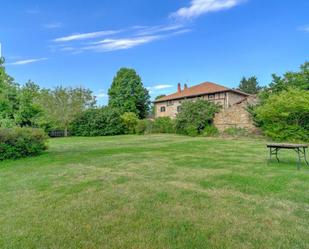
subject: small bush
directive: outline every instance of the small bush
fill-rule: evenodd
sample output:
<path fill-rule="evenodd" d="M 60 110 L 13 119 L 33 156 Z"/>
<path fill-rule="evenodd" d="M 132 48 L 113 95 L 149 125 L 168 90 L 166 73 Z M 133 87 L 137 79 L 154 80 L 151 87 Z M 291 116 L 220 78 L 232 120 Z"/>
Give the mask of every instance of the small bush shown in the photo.
<path fill-rule="evenodd" d="M 148 134 L 152 133 L 153 127 L 153 121 L 144 119 L 145 120 L 139 120 L 135 128 L 136 134 L 142 135 L 144 134 Z"/>
<path fill-rule="evenodd" d="M 176 121 L 176 125 L 175 125 L 177 132 L 183 134 L 187 134 L 187 130 L 193 130 L 190 126 L 194 126 L 198 133 L 201 134 L 206 126 L 209 126 L 212 122 L 215 114 L 220 110 L 219 106 L 211 102 L 203 100 L 199 100 L 195 101 L 186 101 L 182 103 L 181 107 L 181 111 L 177 114 Z"/>
<path fill-rule="evenodd" d="M 185 133 L 186 135 L 194 137 L 198 135 L 199 133 L 197 129 L 194 125 L 190 125 L 186 127 L 185 128 Z"/>
<path fill-rule="evenodd" d="M 174 121 L 169 117 L 160 117 L 156 119 L 155 120 L 153 124 L 152 132 L 150 133 L 173 133 L 175 132 L 175 128 Z"/>
<path fill-rule="evenodd" d="M 217 128 L 215 126 L 211 125 L 210 126 L 206 126 L 203 131 L 202 135 L 206 137 L 215 136 L 219 134 L 219 132 Z"/>
<path fill-rule="evenodd" d="M 121 114 L 121 119 L 126 129 L 126 132 L 130 134 L 134 134 L 136 129 L 136 126 L 139 120 L 136 114 L 132 112 L 127 112 L 122 115 Z"/>
<path fill-rule="evenodd" d="M 264 125 L 263 127 L 263 131 L 265 135 L 271 138 L 276 141 L 289 141 L 294 142 L 309 141 L 309 130 L 299 126 L 300 125 L 271 124 L 269 125 Z"/>
<path fill-rule="evenodd" d="M 234 127 L 232 128 L 228 128 L 224 130 L 223 134 L 235 137 L 248 136 L 248 130 L 244 128 L 238 128 Z"/>
<path fill-rule="evenodd" d="M 120 112 L 117 109 L 109 107 L 103 107 L 96 109 L 90 109 L 81 113 L 72 123 L 70 129 L 71 134 L 77 136 L 100 136 L 115 135 L 124 134 L 125 130 L 124 124 L 123 124 L 120 116 Z"/>
<path fill-rule="evenodd" d="M 7 128 L 12 128 L 16 126 L 16 125 L 13 119 L 5 118 L 1 118 L 0 116 L 0 127 Z"/>
<path fill-rule="evenodd" d="M 48 148 L 45 143 L 46 139 L 46 136 L 42 129 L 27 128 L 23 128 L 17 127 L 19 128 L 0 128 L 0 160 L 9 159 L 15 159 L 25 157 L 38 155 Z"/>

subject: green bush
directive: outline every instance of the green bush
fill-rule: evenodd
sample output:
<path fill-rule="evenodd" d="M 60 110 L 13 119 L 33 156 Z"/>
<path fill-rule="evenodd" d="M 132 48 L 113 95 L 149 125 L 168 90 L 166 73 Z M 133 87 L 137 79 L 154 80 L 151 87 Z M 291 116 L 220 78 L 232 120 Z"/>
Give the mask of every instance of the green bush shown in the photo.
<path fill-rule="evenodd" d="M 254 110 L 258 122 L 265 134 L 275 140 L 282 141 L 309 141 L 309 91 L 291 88 L 278 94 L 270 96 L 265 102 Z"/>
<path fill-rule="evenodd" d="M 117 109 L 109 107 L 104 107 L 96 109 L 90 109 L 83 112 L 71 123 L 70 130 L 71 135 L 80 136 L 98 136 L 115 135 L 124 134 L 125 130 L 124 124 L 121 119 L 121 114 Z"/>
<path fill-rule="evenodd" d="M 139 120 L 136 114 L 132 112 L 127 112 L 121 115 L 121 119 L 126 129 L 126 132 L 130 134 L 134 134 L 136 131 L 136 126 Z"/>
<path fill-rule="evenodd" d="M 214 126 L 212 125 L 208 125 L 210 126 L 206 126 L 203 131 L 202 135 L 206 137 L 215 136 L 219 134 L 219 133 L 218 129 Z"/>
<path fill-rule="evenodd" d="M 138 134 L 142 134 L 161 133 L 175 133 L 174 122 L 171 118 L 167 117 L 159 117 L 153 121 L 151 120 L 139 120 L 136 126 L 136 133 Z"/>
<path fill-rule="evenodd" d="M 215 114 L 220 110 L 219 106 L 211 102 L 203 100 L 198 100 L 196 101 L 187 101 L 183 102 L 181 106 L 181 110 L 178 114 L 176 118 L 176 129 L 178 133 L 187 134 L 187 130 L 193 130 L 191 126 L 194 126 L 198 134 L 201 134 L 205 127 L 211 124 Z"/>
<path fill-rule="evenodd" d="M 248 130 L 244 128 L 240 128 L 232 127 L 230 128 L 228 128 L 223 131 L 223 134 L 230 136 L 237 137 L 247 136 L 248 134 Z"/>
<path fill-rule="evenodd" d="M 46 136 L 42 129 L 26 128 L 22 128 L 18 127 L 16 128 L 0 128 L 0 160 L 9 159 L 15 159 L 25 157 L 38 155 L 47 149 L 45 142 L 46 140 Z"/>
<path fill-rule="evenodd" d="M 194 125 L 189 125 L 187 126 L 186 126 L 185 130 L 185 134 L 189 136 L 193 136 L 192 137 L 198 136 L 199 133 L 197 129 Z"/>
<path fill-rule="evenodd" d="M 0 116 L 0 127 L 7 128 L 12 128 L 16 126 L 16 125 L 13 119 L 5 118 L 1 118 Z"/>
<path fill-rule="evenodd" d="M 152 133 L 153 127 L 153 123 L 154 123 L 153 121 L 144 119 L 145 120 L 138 120 L 138 122 L 135 128 L 136 132 L 136 134 L 142 135 L 143 134 L 148 134 Z"/>
<path fill-rule="evenodd" d="M 151 133 L 174 133 L 175 131 L 175 125 L 173 120 L 169 117 L 160 117 L 156 119 L 154 121 Z"/>

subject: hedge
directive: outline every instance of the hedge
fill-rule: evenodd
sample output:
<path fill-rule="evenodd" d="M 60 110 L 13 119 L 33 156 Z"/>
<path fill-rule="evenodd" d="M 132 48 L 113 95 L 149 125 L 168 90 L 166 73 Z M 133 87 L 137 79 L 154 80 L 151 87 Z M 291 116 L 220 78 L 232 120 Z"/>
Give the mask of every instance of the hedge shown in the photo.
<path fill-rule="evenodd" d="M 101 107 L 103 108 L 91 109 L 87 110 L 79 114 L 77 118 L 71 123 L 70 129 L 71 135 L 76 136 L 100 136 L 115 135 L 124 134 L 125 130 L 125 127 L 121 119 L 121 115 L 118 109 L 108 107 Z"/>

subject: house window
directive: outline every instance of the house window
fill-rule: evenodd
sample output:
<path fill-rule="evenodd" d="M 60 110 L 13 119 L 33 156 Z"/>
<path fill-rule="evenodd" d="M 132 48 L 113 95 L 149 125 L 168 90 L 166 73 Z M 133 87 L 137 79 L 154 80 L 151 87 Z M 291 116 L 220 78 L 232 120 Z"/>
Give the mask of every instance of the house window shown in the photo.
<path fill-rule="evenodd" d="M 169 106 L 173 105 L 173 101 L 171 100 L 167 102 L 167 106 Z"/>
<path fill-rule="evenodd" d="M 179 113 L 181 110 L 181 106 L 177 106 L 177 112 Z"/>
<path fill-rule="evenodd" d="M 208 97 L 208 99 L 214 99 L 215 98 L 215 94 L 209 94 Z"/>
<path fill-rule="evenodd" d="M 160 109 L 161 112 L 165 112 L 166 110 L 165 106 L 162 106 Z"/>

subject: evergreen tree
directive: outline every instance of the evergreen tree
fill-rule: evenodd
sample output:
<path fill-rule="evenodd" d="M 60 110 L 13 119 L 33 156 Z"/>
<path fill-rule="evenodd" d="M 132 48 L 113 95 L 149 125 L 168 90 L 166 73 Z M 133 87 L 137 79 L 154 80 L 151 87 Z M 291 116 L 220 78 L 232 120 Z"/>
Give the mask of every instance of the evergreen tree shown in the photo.
<path fill-rule="evenodd" d="M 262 89 L 258 84 L 257 77 L 253 76 L 248 78 L 244 77 L 241 80 L 238 88 L 242 91 L 249 94 L 256 94 Z"/>

